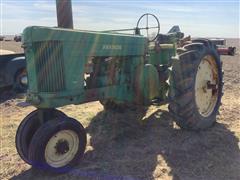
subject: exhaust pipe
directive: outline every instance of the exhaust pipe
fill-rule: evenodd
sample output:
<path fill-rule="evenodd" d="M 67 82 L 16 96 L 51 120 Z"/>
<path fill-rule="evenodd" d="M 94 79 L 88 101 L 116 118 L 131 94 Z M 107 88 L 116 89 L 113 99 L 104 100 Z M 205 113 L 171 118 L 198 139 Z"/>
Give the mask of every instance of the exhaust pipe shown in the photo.
<path fill-rule="evenodd" d="M 71 0 L 56 0 L 57 19 L 58 23 L 58 27 L 62 28 L 66 28 L 73 29 L 73 22 L 72 9 L 72 5 Z"/>

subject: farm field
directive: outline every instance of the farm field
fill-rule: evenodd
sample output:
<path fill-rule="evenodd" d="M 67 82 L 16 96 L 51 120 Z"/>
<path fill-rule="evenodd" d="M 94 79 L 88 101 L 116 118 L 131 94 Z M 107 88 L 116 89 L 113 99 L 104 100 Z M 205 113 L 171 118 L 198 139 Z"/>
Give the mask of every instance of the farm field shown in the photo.
<path fill-rule="evenodd" d="M 151 107 L 135 111 L 131 110 L 127 110 L 123 113 L 106 112 L 98 101 L 81 105 L 70 105 L 58 108 L 68 115 L 80 121 L 86 129 L 88 142 L 84 158 L 72 171 L 66 174 L 53 174 L 33 169 L 20 158 L 15 148 L 15 136 L 17 128 L 23 118 L 36 108 L 31 106 L 23 107 L 17 105 L 24 100 L 24 95 L 16 95 L 10 91 L 1 92 L 0 99 L 0 179 L 6 179 L 21 180 L 32 179 L 47 180 L 52 179 L 71 180 L 75 179 L 92 180 L 98 179 L 105 180 L 154 180 L 168 179 L 179 180 L 240 180 L 240 66 L 240 39 L 227 39 L 227 45 L 237 47 L 237 54 L 234 56 L 222 56 L 224 75 L 224 95 L 222 99 L 222 105 L 215 126 L 205 131 L 195 132 L 183 131 L 175 124 L 167 109 L 167 106 Z M 1 42 L 1 48 L 7 50 L 18 52 L 22 52 L 21 43 L 17 43 L 13 41 Z"/>

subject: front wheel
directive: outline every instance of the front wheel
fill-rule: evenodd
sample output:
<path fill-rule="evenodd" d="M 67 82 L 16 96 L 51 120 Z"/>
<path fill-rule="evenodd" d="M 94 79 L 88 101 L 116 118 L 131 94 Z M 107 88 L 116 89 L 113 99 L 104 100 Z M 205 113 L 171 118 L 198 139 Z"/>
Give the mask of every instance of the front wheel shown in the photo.
<path fill-rule="evenodd" d="M 176 60 L 173 64 L 173 70 L 171 80 L 171 89 L 170 93 L 172 100 L 169 105 L 169 110 L 173 115 L 176 122 L 181 128 L 193 130 L 198 130 L 205 129 L 213 125 L 216 120 L 216 116 L 218 113 L 219 107 L 221 103 L 222 91 L 223 84 L 222 79 L 222 67 L 219 56 L 214 46 L 210 41 L 202 39 L 191 44 L 187 45 L 183 47 L 184 51 L 179 54 L 179 60 Z"/>
<path fill-rule="evenodd" d="M 18 153 L 23 160 L 29 164 L 31 164 L 31 163 L 28 158 L 29 146 L 32 139 L 35 133 L 41 125 L 40 112 L 40 110 L 35 110 L 26 116 L 20 124 L 17 130 L 15 139 L 16 147 Z M 49 109 L 49 114 L 51 114 L 51 115 L 49 120 L 57 119 L 62 117 L 62 118 L 66 116 L 63 112 L 60 111 L 55 109 L 51 109 L 50 111 Z"/>
<path fill-rule="evenodd" d="M 34 135 L 30 144 L 29 150 L 29 154 L 28 156 L 33 166 L 40 169 L 56 171 L 57 172 L 66 172 L 70 170 L 80 159 L 83 155 L 86 147 L 86 133 L 83 127 L 79 122 L 72 118 L 66 117 L 55 120 L 49 121 L 42 125 L 37 131 Z"/>

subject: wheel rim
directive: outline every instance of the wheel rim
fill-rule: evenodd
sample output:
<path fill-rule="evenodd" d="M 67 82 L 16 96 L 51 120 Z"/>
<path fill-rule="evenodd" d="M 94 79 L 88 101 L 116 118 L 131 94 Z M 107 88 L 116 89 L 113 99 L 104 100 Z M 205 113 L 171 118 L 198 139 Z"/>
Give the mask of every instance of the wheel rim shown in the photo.
<path fill-rule="evenodd" d="M 218 81 L 219 83 L 218 70 L 217 65 L 214 57 L 209 55 L 206 55 L 201 61 L 198 67 L 195 84 L 195 98 L 197 107 L 199 112 L 203 117 L 207 117 L 211 115 L 217 103 L 218 91 Z"/>
<path fill-rule="evenodd" d="M 79 139 L 77 133 L 71 130 L 61 130 L 50 138 L 46 146 L 45 153 L 45 159 L 48 164 L 52 167 L 57 168 L 62 167 L 66 165 L 71 161 L 73 160 L 79 148 Z"/>

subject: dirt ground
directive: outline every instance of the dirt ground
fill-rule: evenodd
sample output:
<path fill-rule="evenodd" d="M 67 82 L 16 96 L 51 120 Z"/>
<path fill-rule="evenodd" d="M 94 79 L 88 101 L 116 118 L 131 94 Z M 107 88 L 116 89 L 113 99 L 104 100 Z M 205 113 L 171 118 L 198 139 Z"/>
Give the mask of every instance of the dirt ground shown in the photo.
<path fill-rule="evenodd" d="M 22 53 L 23 51 L 23 49 L 21 47 L 21 42 L 16 42 L 12 40 L 13 41 L 0 41 L 0 49 L 2 49 L 12 51 L 18 53 Z"/>
<path fill-rule="evenodd" d="M 45 180 L 50 179 L 82 179 L 131 180 L 142 179 L 146 180 L 157 179 L 190 180 L 240 180 L 240 145 L 239 141 L 240 135 L 240 55 L 239 51 L 240 45 L 240 40 L 228 39 L 227 44 L 233 46 L 237 46 L 237 53 L 234 57 L 230 56 L 222 56 L 225 82 L 224 93 L 220 110 L 220 114 L 214 127 L 202 132 L 190 132 L 181 130 L 174 123 L 165 106 L 157 107 L 150 107 L 145 114 L 140 110 L 137 112 L 129 110 L 123 113 L 106 112 L 98 102 L 89 103 L 82 105 L 70 105 L 60 108 L 64 112 L 68 115 L 79 120 L 86 129 L 88 141 L 87 148 L 83 160 L 72 171 L 67 174 L 52 174 L 35 170 L 21 160 L 15 149 L 15 134 L 18 126 L 22 119 L 34 109 L 34 107 L 21 107 L 17 106 L 18 103 L 24 101 L 24 97 L 17 96 L 10 92 L 4 92 L 0 104 L 0 139 L 1 143 L 0 160 L 0 179 L 22 179 L 20 180 L 33 179 Z M 8 42 L 5 46 L 9 50 L 22 51 L 19 48 L 19 43 Z"/>

